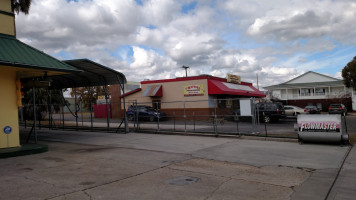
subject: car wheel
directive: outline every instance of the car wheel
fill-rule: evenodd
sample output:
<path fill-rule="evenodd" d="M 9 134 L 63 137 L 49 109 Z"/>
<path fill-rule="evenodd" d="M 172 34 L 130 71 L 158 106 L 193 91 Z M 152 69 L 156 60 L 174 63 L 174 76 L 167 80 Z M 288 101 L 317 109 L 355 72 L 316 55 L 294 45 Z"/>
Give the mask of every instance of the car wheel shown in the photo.
<path fill-rule="evenodd" d="M 133 115 L 129 115 L 127 116 L 128 120 L 129 121 L 133 121 L 134 120 L 134 116 Z"/>
<path fill-rule="evenodd" d="M 150 122 L 153 122 L 155 118 L 153 117 L 155 116 L 150 116 L 149 119 Z"/>
<path fill-rule="evenodd" d="M 270 123 L 271 121 L 271 117 L 267 115 L 265 115 L 263 119 L 265 123 Z"/>

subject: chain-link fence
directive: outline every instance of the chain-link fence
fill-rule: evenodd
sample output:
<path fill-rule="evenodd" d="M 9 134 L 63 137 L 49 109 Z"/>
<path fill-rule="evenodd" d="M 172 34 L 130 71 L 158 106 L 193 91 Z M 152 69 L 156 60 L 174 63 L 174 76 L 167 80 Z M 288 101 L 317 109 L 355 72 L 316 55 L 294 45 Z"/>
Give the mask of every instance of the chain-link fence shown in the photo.
<path fill-rule="evenodd" d="M 203 101 L 186 101 L 164 102 L 157 100 L 150 102 L 125 102 L 126 108 L 126 112 L 124 112 L 123 103 L 117 102 L 110 102 L 110 104 L 99 104 L 88 107 L 80 103 L 69 106 L 65 105 L 56 105 L 61 108 L 54 112 L 53 105 L 36 105 L 37 111 L 37 116 L 36 128 L 62 129 L 98 131 L 123 133 L 124 132 L 144 132 L 167 133 L 188 133 L 211 134 L 218 135 L 222 134 L 235 135 L 250 135 L 268 137 L 280 137 L 297 138 L 297 134 L 294 130 L 295 118 L 286 118 L 270 123 L 265 123 L 263 113 L 259 112 L 255 99 L 211 99 Z M 28 112 L 33 110 L 33 105 L 24 105 L 20 113 L 21 121 L 24 126 L 29 127 L 33 126 L 33 120 Z M 127 117 L 127 128 L 125 128 L 125 113 Z"/>

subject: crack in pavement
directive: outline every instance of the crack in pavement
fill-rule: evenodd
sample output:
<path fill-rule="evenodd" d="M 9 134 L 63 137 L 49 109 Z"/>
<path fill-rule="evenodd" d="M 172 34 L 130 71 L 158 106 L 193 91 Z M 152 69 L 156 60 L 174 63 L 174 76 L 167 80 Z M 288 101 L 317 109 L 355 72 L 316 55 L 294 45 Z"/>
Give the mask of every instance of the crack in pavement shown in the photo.
<path fill-rule="evenodd" d="M 224 181 L 218 186 L 216 188 L 210 195 L 205 198 L 205 200 L 207 200 L 213 197 L 216 192 L 217 191 L 226 183 L 232 180 L 232 178 L 228 178 L 228 179 Z"/>
<path fill-rule="evenodd" d="M 92 199 L 92 198 L 86 191 L 91 189 L 107 185 L 114 183 L 116 183 L 130 179 L 144 174 L 156 171 L 161 169 L 166 168 L 177 163 L 182 162 L 193 159 L 191 156 L 190 158 L 182 160 L 183 161 L 178 161 L 170 164 L 166 166 L 162 166 L 154 169 L 143 172 L 133 175 L 126 177 L 121 179 L 115 180 L 98 185 L 97 185 L 80 190 L 78 190 L 64 194 L 53 197 L 48 198 L 47 200 L 53 199 L 56 198 L 63 196 L 69 195 L 78 192 L 83 192 Z"/>

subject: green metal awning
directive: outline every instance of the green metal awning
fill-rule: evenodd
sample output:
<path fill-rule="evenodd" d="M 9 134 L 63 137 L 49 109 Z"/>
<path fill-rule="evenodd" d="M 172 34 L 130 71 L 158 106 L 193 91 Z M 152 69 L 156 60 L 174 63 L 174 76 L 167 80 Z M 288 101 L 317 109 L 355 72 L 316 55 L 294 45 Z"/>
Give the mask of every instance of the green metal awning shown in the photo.
<path fill-rule="evenodd" d="M 34 48 L 18 40 L 13 36 L 10 35 L 0 34 L 0 65 L 10 66 L 40 70 L 50 71 L 69 72 L 79 72 L 81 71 L 72 66 L 58 60 L 50 56 L 45 53 Z"/>

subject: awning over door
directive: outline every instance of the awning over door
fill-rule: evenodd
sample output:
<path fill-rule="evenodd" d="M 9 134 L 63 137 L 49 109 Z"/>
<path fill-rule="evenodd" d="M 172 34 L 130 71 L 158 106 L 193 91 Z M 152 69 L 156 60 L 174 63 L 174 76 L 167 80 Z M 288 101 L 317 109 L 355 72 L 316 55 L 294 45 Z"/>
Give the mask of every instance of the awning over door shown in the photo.
<path fill-rule="evenodd" d="M 208 80 L 208 94 L 211 95 L 217 95 L 221 94 L 236 95 L 240 96 L 257 97 L 266 97 L 266 95 L 251 85 L 247 84 L 243 85 L 229 83 L 215 80 Z"/>
<path fill-rule="evenodd" d="M 156 97 L 161 97 L 162 95 L 162 85 L 149 85 L 145 90 L 143 93 L 143 96 Z"/>

